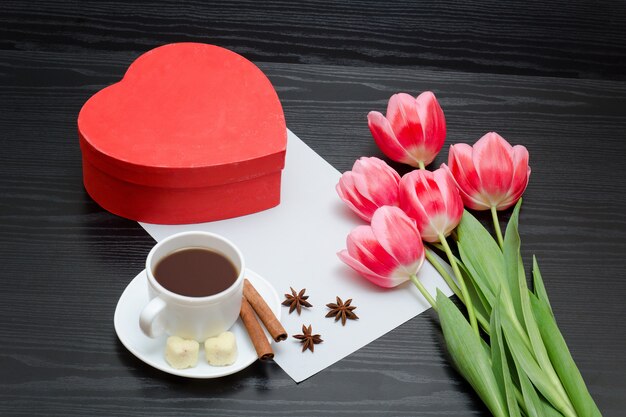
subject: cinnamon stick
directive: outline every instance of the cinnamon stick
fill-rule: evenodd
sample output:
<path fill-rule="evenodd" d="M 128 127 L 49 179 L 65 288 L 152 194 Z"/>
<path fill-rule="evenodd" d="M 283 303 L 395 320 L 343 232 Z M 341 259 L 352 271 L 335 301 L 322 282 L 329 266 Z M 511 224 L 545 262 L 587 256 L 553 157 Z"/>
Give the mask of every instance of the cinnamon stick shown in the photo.
<path fill-rule="evenodd" d="M 243 298 L 240 312 L 240 316 L 257 353 L 258 358 L 261 360 L 266 360 L 273 359 L 274 355 L 273 351 L 261 326 L 257 319 L 253 309 L 244 296 Z"/>
<path fill-rule="evenodd" d="M 248 279 L 245 278 L 243 292 L 244 296 L 247 300 L 263 323 L 275 342 L 279 342 L 287 339 L 287 333 L 286 331 L 265 301 L 260 295 Z"/>

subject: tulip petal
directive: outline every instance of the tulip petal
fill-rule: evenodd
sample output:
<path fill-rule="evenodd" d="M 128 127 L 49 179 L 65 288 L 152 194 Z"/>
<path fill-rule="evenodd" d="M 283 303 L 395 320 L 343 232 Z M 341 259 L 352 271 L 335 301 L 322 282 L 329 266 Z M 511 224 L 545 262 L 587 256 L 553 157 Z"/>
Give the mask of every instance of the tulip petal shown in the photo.
<path fill-rule="evenodd" d="M 429 171 L 419 170 L 421 171 L 417 171 L 417 180 L 415 184 L 415 191 L 425 211 L 430 216 L 446 212 L 446 208 L 439 185 L 435 181 L 433 173 Z"/>
<path fill-rule="evenodd" d="M 463 143 L 451 145 L 449 152 L 448 164 L 451 172 L 457 183 L 463 191 L 470 195 L 478 194 L 480 189 L 480 178 L 476 169 L 472 157 L 473 153 L 473 149 L 470 145 Z"/>
<path fill-rule="evenodd" d="M 414 220 L 410 219 L 402 210 L 396 207 L 386 206 L 378 209 L 374 214 L 372 218 L 372 232 L 385 251 L 395 258 L 398 264 L 403 265 L 411 265 L 424 256 L 424 249 L 421 237 L 415 224 Z"/>
<path fill-rule="evenodd" d="M 528 184 L 529 178 L 531 171 L 530 167 L 528 165 L 529 155 L 527 149 L 523 146 L 517 145 L 513 147 L 513 161 L 514 169 L 511 187 L 508 194 L 505 199 L 498 204 L 497 209 L 500 210 L 504 210 L 510 207 L 516 203 L 524 192 Z"/>
<path fill-rule="evenodd" d="M 399 285 L 409 280 L 408 276 L 397 275 L 393 276 L 385 277 L 375 273 L 369 269 L 357 260 L 350 256 L 349 252 L 347 250 L 343 250 L 337 253 L 338 257 L 346 264 L 352 268 L 361 275 L 374 284 L 384 288 L 391 288 Z"/>
<path fill-rule="evenodd" d="M 491 203 L 481 192 L 482 187 L 480 182 L 480 178 L 473 163 L 473 149 L 469 144 L 460 143 L 451 146 L 449 152 L 449 167 L 442 165 L 445 169 L 449 170 L 450 175 L 452 176 L 461 194 L 464 203 L 468 208 L 476 210 L 485 210 L 491 208 Z"/>
<path fill-rule="evenodd" d="M 412 171 L 403 176 L 400 181 L 400 188 L 399 197 L 401 209 L 416 221 L 417 227 L 423 239 L 424 237 L 423 229 L 429 220 L 424 207 L 415 192 L 416 187 L 416 183 L 418 180 L 418 171 Z"/>
<path fill-rule="evenodd" d="M 513 172 L 513 163 L 511 158 L 512 148 L 510 144 L 503 138 L 495 132 L 490 132 L 483 136 L 473 147 L 473 161 L 481 181 L 483 193 L 489 197 L 491 205 L 496 205 L 507 193 L 511 184 L 511 180 Z"/>
<path fill-rule="evenodd" d="M 416 162 L 408 155 L 406 150 L 398 141 L 388 120 L 379 112 L 372 111 L 368 115 L 368 125 L 372 135 L 377 145 L 385 155 L 395 161 L 408 164 L 415 166 Z"/>
<path fill-rule="evenodd" d="M 428 226 L 425 230 L 425 234 L 429 241 L 440 241 L 440 235 L 447 236 L 459 223 L 462 213 L 462 202 L 457 190 L 443 169 L 439 169 L 429 174 L 423 182 L 425 187 L 424 191 L 420 191 L 418 186 L 416 190 L 419 199 L 424 205 L 429 221 Z"/>
<path fill-rule="evenodd" d="M 364 169 L 364 174 L 368 173 L 372 173 L 373 176 L 377 174 L 382 176 L 390 181 L 397 182 L 400 180 L 400 175 L 391 167 L 384 161 L 378 158 L 374 157 L 362 157 L 356 162 L 361 162 Z"/>
<path fill-rule="evenodd" d="M 377 240 L 370 226 L 359 226 L 350 232 L 347 239 L 347 249 L 351 256 L 357 260 L 362 264 L 375 273 L 382 276 L 390 276 L 399 264 L 381 245 Z"/>
<path fill-rule="evenodd" d="M 433 177 L 435 182 L 438 186 L 441 193 L 441 198 L 445 204 L 446 209 L 445 214 L 446 214 L 447 222 L 444 232 L 445 236 L 458 225 L 463 214 L 463 204 L 458 189 L 450 177 L 445 170 L 441 168 L 433 171 Z"/>
<path fill-rule="evenodd" d="M 356 187 L 355 180 L 355 175 L 350 171 L 343 173 L 336 187 L 337 192 L 341 199 L 358 215 L 365 220 L 369 222 L 374 211 L 379 207 L 359 193 Z"/>
<path fill-rule="evenodd" d="M 433 172 L 422 170 L 412 172 L 405 175 L 400 182 L 400 206 L 409 216 L 415 220 L 420 234 L 423 240 L 429 242 L 437 242 L 441 234 L 447 236 L 458 224 L 462 216 L 463 204 L 459 193 L 453 181 L 444 169 L 439 169 Z"/>
<path fill-rule="evenodd" d="M 416 275 L 422 267 L 425 257 L 424 255 L 412 263 L 413 264 L 399 266 L 397 269 L 390 277 L 400 283 L 401 283 L 409 279 L 411 275 Z"/>
<path fill-rule="evenodd" d="M 375 206 L 380 207 L 384 205 L 398 205 L 398 185 L 400 177 L 396 172 L 383 161 L 377 158 L 360 158 L 355 164 L 353 171 L 353 176 L 354 184 L 358 192 L 365 198 L 372 202 Z"/>
<path fill-rule="evenodd" d="M 477 192 L 471 195 L 467 193 L 459 183 L 456 178 L 452 173 L 450 169 L 445 163 L 440 166 L 448 173 L 448 175 L 455 184 L 458 190 L 463 202 L 464 206 L 470 209 L 475 210 L 486 210 L 491 208 L 488 202 L 485 202 L 483 196 Z"/>
<path fill-rule="evenodd" d="M 512 155 L 514 169 L 512 177 L 511 192 L 512 195 L 521 195 L 527 187 L 530 173 L 530 169 L 528 165 L 529 159 L 529 155 L 528 150 L 523 146 L 517 145 L 513 147 L 513 157 Z"/>
<path fill-rule="evenodd" d="M 383 176 L 373 177 L 366 177 L 362 175 L 355 175 L 354 182 L 357 189 L 364 197 L 370 200 L 378 207 L 387 205 L 396 206 L 398 205 L 398 182 L 384 182 L 385 178 Z"/>
<path fill-rule="evenodd" d="M 378 201 L 375 197 L 376 193 L 374 189 L 375 183 L 377 183 L 377 179 L 373 176 L 369 177 L 365 175 L 353 173 L 352 179 L 355 191 L 365 199 L 373 203 L 374 206 L 379 206 L 373 202 Z"/>
<path fill-rule="evenodd" d="M 428 91 L 422 93 L 417 97 L 416 102 L 417 112 L 421 123 L 423 142 L 423 150 L 422 154 L 424 158 L 424 164 L 427 165 L 431 163 L 443 146 L 446 135 L 446 124 L 444 114 L 435 96 L 432 92 Z"/>
<path fill-rule="evenodd" d="M 360 209 L 356 207 L 352 201 L 347 197 L 342 188 L 339 182 L 336 186 L 336 190 L 339 196 L 342 200 L 350 209 L 352 211 L 365 221 L 370 222 L 371 220 L 371 215 L 373 212 L 369 215 Z"/>
<path fill-rule="evenodd" d="M 438 232 L 432 228 L 431 219 L 440 213 L 445 212 L 445 205 L 438 200 L 437 196 L 433 200 L 434 192 L 427 179 L 432 177 L 432 172 L 423 170 L 417 170 L 409 173 L 402 177 L 400 184 L 400 206 L 409 216 L 415 220 L 422 239 L 428 242 L 433 242 L 438 241 Z"/>
<path fill-rule="evenodd" d="M 393 94 L 388 103 L 386 117 L 392 128 L 398 141 L 406 150 L 414 147 L 423 147 L 424 141 L 422 126 L 418 112 L 416 99 L 410 95 L 405 93 Z"/>
<path fill-rule="evenodd" d="M 370 160 L 376 158 L 374 159 L 378 159 L 379 158 L 371 157 L 361 157 L 354 162 L 354 163 L 351 171 L 356 174 L 366 174 L 370 171 L 373 164 Z"/>

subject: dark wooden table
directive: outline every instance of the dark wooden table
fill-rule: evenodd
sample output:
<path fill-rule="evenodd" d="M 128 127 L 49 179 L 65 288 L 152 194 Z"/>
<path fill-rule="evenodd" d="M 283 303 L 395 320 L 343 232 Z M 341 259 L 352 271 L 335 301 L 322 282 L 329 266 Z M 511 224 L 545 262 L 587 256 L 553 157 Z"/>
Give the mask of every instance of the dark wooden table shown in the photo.
<path fill-rule="evenodd" d="M 336 168 L 347 171 L 359 155 L 380 155 L 371 138 L 364 118 L 369 110 L 385 110 L 387 97 L 396 92 L 435 91 L 448 120 L 448 143 L 473 142 L 491 129 L 529 149 L 533 171 L 521 217 L 523 253 L 527 264 L 533 252 L 538 256 L 558 322 L 594 398 L 605 416 L 621 416 L 626 408 L 626 326 L 625 322 L 626 184 L 626 46 L 624 6 L 618 3 L 517 2 L 463 2 L 458 4 L 366 1 L 343 3 L 244 2 L 213 5 L 203 2 L 133 5 L 111 2 L 5 1 L 0 8 L 0 239 L 0 416 L 176 415 L 219 416 L 450 416 L 489 415 L 486 409 L 447 361 L 434 313 L 425 313 L 297 386 L 277 365 L 257 363 L 235 375 L 216 380 L 185 380 L 150 368 L 125 350 L 113 331 L 113 313 L 119 296 L 131 278 L 143 269 L 144 259 L 154 242 L 137 223 L 111 215 L 89 199 L 82 186 L 76 118 L 82 103 L 94 92 L 120 78 L 128 64 L 142 52 L 163 43 L 192 40 L 213 43 L 233 49 L 256 62 L 270 76 L 284 105 L 288 126 Z M 435 163 L 447 160 L 444 150 Z"/>

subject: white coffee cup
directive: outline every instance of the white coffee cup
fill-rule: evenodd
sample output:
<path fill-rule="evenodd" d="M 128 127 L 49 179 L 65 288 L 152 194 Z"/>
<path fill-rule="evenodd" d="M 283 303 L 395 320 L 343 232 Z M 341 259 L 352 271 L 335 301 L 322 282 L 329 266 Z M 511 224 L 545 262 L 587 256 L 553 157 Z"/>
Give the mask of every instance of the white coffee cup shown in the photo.
<path fill-rule="evenodd" d="M 228 239 L 212 233 L 196 231 L 177 233 L 162 240 L 153 247 L 146 260 L 146 273 L 150 300 L 140 314 L 139 322 L 141 330 L 148 336 L 154 338 L 164 333 L 202 342 L 227 330 L 236 322 L 240 312 L 245 268 L 244 258 L 238 248 Z M 185 248 L 205 248 L 221 254 L 231 261 L 239 273 L 234 283 L 223 291 L 213 295 L 201 297 L 190 297 L 175 293 L 162 286 L 156 279 L 153 272 L 159 261 L 173 252 Z"/>

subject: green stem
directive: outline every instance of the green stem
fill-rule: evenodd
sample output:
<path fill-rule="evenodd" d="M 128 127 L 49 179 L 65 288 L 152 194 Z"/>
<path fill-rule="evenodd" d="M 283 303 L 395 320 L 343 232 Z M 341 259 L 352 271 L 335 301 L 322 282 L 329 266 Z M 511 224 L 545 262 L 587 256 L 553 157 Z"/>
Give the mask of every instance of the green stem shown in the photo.
<path fill-rule="evenodd" d="M 445 237 L 443 234 L 439 234 L 439 239 L 443 246 L 458 282 L 459 282 L 465 303 L 468 313 L 471 325 L 477 338 L 480 338 L 480 336 L 475 313 L 465 282 L 456 262 L 456 260 L 449 246 Z"/>
<path fill-rule="evenodd" d="M 427 247 L 425 252 L 427 259 L 439 273 L 443 278 L 447 284 L 462 302 L 465 303 L 464 298 L 458 286 L 451 277 L 446 270 L 437 259 L 431 249 Z"/>
<path fill-rule="evenodd" d="M 457 297 L 465 304 L 465 300 L 463 296 L 461 291 L 456 283 L 452 278 L 448 272 L 438 260 L 431 248 L 426 247 L 426 257 L 428 260 L 444 279 L 445 281 L 452 290 Z M 490 326 L 487 320 L 480 312 L 475 310 L 477 321 L 488 336 L 490 333 Z"/>
<path fill-rule="evenodd" d="M 415 274 L 411 274 L 410 278 L 413 283 L 424 297 L 428 301 L 435 311 L 437 311 L 437 307 L 436 302 L 423 285 L 418 279 Z"/>
<path fill-rule="evenodd" d="M 418 161 L 419 167 L 419 169 L 424 170 L 425 170 L 425 166 L 423 161 Z"/>
<path fill-rule="evenodd" d="M 504 242 L 503 243 L 503 238 L 497 213 L 496 206 L 492 206 L 491 208 L 491 212 L 494 226 L 498 242 L 501 248 L 503 248 Z"/>
<path fill-rule="evenodd" d="M 442 245 L 438 242 L 430 242 L 429 244 L 433 247 L 443 252 L 444 250 L 443 245 Z"/>

